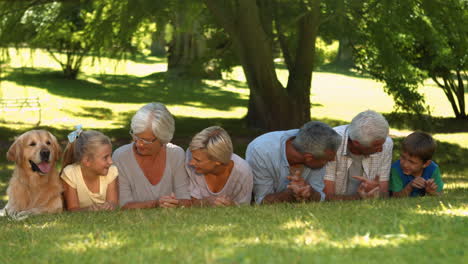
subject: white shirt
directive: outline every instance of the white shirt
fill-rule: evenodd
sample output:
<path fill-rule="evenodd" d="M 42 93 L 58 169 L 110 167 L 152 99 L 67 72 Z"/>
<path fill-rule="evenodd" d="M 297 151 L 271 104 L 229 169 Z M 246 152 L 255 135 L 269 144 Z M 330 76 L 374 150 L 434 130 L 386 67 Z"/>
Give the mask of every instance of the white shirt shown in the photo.
<path fill-rule="evenodd" d="M 348 125 L 344 125 L 333 128 L 335 131 L 342 136 L 342 141 L 340 146 L 337 151 L 336 160 L 332 162 L 328 162 L 326 166 L 326 172 L 324 180 L 332 181 L 335 182 L 335 194 L 340 195 L 344 195 L 346 192 L 347 183 L 348 179 L 347 174 L 348 170 L 352 163 L 352 159 L 348 152 L 348 147 L 347 145 L 349 136 L 348 133 Z M 393 141 L 388 135 L 385 142 L 384 142 L 382 151 L 366 156 L 362 159 L 363 173 L 363 177 L 371 180 L 378 176 L 381 183 L 382 182 L 389 181 L 390 170 L 392 158 Z"/>

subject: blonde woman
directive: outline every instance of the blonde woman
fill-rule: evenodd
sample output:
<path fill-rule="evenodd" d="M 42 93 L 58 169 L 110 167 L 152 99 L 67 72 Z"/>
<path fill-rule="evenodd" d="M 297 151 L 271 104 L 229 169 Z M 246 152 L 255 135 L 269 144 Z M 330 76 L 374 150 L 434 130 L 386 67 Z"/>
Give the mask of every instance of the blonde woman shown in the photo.
<path fill-rule="evenodd" d="M 185 164 L 190 180 L 190 192 L 192 199 L 192 205 L 197 206 L 225 206 L 246 204 L 250 204 L 253 185 L 253 175 L 248 163 L 237 155 L 233 153 L 233 148 L 231 140 L 228 134 L 223 128 L 217 126 L 213 126 L 205 129 L 194 136 L 186 153 L 186 160 Z"/>

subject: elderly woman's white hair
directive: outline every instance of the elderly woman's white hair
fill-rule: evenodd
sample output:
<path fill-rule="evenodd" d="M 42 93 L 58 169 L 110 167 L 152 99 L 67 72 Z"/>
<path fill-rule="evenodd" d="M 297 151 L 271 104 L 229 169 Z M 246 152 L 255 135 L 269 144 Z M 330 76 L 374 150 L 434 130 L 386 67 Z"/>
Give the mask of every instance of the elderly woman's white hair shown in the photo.
<path fill-rule="evenodd" d="M 154 102 L 143 106 L 136 112 L 131 121 L 131 128 L 133 133 L 137 134 L 142 133 L 149 128 L 150 128 L 154 135 L 156 137 L 160 140 L 163 145 L 171 141 L 175 130 L 175 124 L 173 116 L 163 104 L 158 102 Z"/>
<path fill-rule="evenodd" d="M 376 140 L 380 140 L 384 139 L 388 136 L 389 130 L 389 125 L 387 121 L 381 114 L 376 112 L 372 110 L 368 110 L 358 114 L 358 115 L 354 117 L 349 126 L 349 137 L 353 140 L 357 141 L 364 146 L 368 147 Z"/>
<path fill-rule="evenodd" d="M 222 128 L 218 126 L 213 126 L 206 128 L 194 136 L 189 146 L 190 151 L 201 149 L 205 150 L 212 160 L 218 161 L 224 164 L 228 163 L 231 159 L 231 156 L 233 152 L 233 148 L 232 143 L 230 137 L 226 131 Z"/>

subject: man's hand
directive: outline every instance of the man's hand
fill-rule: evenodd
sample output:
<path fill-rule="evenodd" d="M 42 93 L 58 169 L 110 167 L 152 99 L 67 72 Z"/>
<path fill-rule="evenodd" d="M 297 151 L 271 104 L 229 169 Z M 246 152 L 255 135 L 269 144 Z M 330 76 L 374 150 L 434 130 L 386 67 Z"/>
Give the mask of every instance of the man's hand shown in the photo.
<path fill-rule="evenodd" d="M 425 182 L 424 178 L 420 177 L 417 177 L 411 182 L 411 186 L 415 188 L 422 189 L 426 187 L 426 180 Z"/>
<path fill-rule="evenodd" d="M 366 192 L 365 187 L 362 183 L 358 188 L 358 190 L 357 191 L 362 200 L 363 199 L 374 199 L 379 198 L 380 194 L 380 187 L 378 186 L 368 192 Z"/>
<path fill-rule="evenodd" d="M 430 179 L 425 182 L 425 189 L 426 193 L 433 195 L 435 195 L 437 194 L 437 190 L 438 186 L 434 181 L 433 179 Z M 423 177 L 419 177 L 417 178 L 421 178 Z"/>
<path fill-rule="evenodd" d="M 368 193 L 370 192 L 380 185 L 379 179 L 379 175 L 378 175 L 373 179 L 375 180 L 370 180 L 362 176 L 351 176 L 355 179 L 360 181 L 361 182 L 360 186 L 363 186 L 365 192 Z"/>
<path fill-rule="evenodd" d="M 298 170 L 296 170 L 293 175 L 287 176 L 290 181 L 290 182 L 287 188 L 293 191 L 294 196 L 297 201 L 302 201 L 307 200 L 311 197 L 312 193 L 312 187 L 306 182 L 304 178 L 300 176 L 301 172 Z"/>

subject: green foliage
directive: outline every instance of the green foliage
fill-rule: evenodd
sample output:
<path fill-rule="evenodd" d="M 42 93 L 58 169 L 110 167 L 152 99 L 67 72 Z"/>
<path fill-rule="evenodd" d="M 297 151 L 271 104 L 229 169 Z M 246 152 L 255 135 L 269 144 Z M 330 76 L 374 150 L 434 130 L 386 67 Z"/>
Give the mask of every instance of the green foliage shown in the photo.
<path fill-rule="evenodd" d="M 147 20 L 141 18 L 140 14 L 148 4 L 141 6 L 123 1 L 103 0 L 95 1 L 81 0 L 79 1 L 15 1 L 14 5 L 7 1 L 3 1 L 0 5 L 5 15 L 1 21 L 0 28 L 0 45 L 6 47 L 13 45 L 19 46 L 25 44 L 32 48 L 39 48 L 46 49 L 49 53 L 61 66 L 65 76 L 71 79 L 75 79 L 81 68 L 84 57 L 88 55 L 99 57 L 108 55 L 113 56 L 124 57 L 127 52 L 135 53 L 137 45 L 144 36 L 143 32 L 149 29 Z M 151 10 L 155 10 L 158 5 L 152 3 Z"/>
<path fill-rule="evenodd" d="M 466 26 L 468 19 L 467 2 L 459 0 L 443 1 L 366 1 L 361 10 L 353 10 L 353 18 L 358 34 L 354 44 L 356 51 L 358 65 L 364 70 L 379 80 L 386 81 L 386 92 L 393 96 L 397 107 L 409 112 L 422 113 L 427 111 L 422 95 L 418 92 L 418 88 L 426 78 L 430 77 L 442 88 L 451 104 L 457 118 L 466 118 L 464 96 L 464 88 L 467 84 L 467 71 L 468 30 Z"/>

